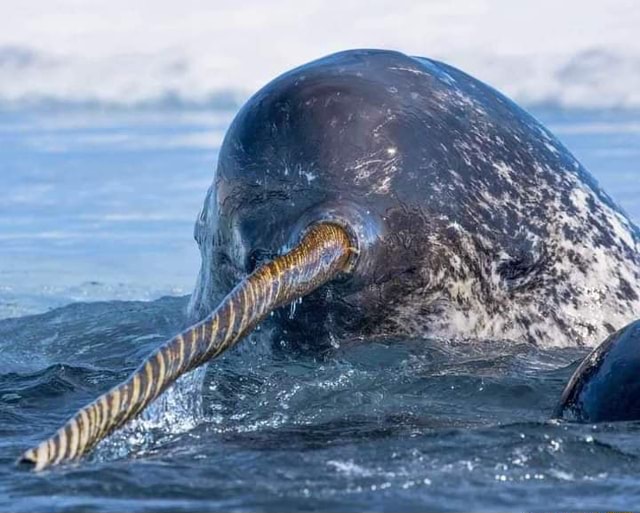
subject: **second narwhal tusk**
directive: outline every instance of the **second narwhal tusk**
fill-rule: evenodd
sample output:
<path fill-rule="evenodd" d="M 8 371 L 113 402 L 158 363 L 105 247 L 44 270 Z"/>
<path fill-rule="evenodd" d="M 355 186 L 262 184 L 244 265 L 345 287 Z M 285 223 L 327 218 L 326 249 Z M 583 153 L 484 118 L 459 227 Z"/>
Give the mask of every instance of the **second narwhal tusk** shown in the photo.
<path fill-rule="evenodd" d="M 78 458 L 92 449 L 96 444 L 137 415 L 181 376 L 206 362 L 232 346 L 252 329 L 272 311 L 308 294 L 347 269 L 353 249 L 353 245 L 344 229 L 334 223 L 318 223 L 310 228 L 296 247 L 285 255 L 278 257 L 259 268 L 236 286 L 207 318 L 168 341 L 147 358 L 128 379 L 83 408 L 50 438 L 22 455 L 19 462 L 30 465 L 36 470 Z"/>

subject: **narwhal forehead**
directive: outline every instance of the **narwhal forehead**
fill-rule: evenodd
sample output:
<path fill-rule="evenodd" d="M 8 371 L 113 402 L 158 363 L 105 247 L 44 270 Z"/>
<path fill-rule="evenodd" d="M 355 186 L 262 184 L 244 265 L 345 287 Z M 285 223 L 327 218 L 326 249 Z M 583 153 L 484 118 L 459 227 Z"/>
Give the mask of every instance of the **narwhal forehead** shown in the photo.
<path fill-rule="evenodd" d="M 261 200 L 276 203 L 293 203 L 305 197 L 326 198 L 346 197 L 351 193 L 361 196 L 389 194 L 395 176 L 401 171 L 405 157 L 411 150 L 398 141 L 383 134 L 382 124 L 376 127 L 369 137 L 376 142 L 365 148 L 345 148 L 339 144 L 327 143 L 326 151 L 331 155 L 329 159 L 303 153 L 293 156 L 287 153 L 296 154 L 295 148 L 304 142 L 282 138 L 266 145 L 278 144 L 285 156 L 269 159 L 260 154 L 259 147 L 253 160 L 236 160 L 229 158 L 220 165 L 217 185 L 219 202 L 231 201 L 237 203 Z"/>

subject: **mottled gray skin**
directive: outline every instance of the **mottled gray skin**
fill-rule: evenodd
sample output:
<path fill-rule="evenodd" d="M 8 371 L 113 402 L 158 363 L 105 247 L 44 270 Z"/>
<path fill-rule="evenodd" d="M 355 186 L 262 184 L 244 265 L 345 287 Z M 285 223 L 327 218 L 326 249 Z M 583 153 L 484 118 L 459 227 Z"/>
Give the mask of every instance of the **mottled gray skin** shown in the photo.
<path fill-rule="evenodd" d="M 313 293 L 294 309 L 282 309 L 271 321 L 284 339 L 353 338 L 389 335 L 526 340 L 543 346 L 593 344 L 640 315 L 640 234 L 568 150 L 530 115 L 495 90 L 447 64 L 390 51 L 356 50 L 335 54 L 294 69 L 275 79 L 250 98 L 235 118 L 222 145 L 216 174 L 194 231 L 202 253 L 202 268 L 190 307 L 193 318 L 203 318 L 233 286 L 259 262 L 288 248 L 308 224 L 321 218 L 337 220 L 351 230 L 361 254 L 351 274 Z"/>

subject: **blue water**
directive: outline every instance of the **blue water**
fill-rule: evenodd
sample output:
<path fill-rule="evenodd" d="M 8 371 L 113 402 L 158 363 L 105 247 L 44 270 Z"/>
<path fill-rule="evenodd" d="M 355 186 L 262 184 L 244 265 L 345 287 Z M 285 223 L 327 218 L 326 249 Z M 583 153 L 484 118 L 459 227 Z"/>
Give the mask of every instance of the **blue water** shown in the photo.
<path fill-rule="evenodd" d="M 481 341 L 471 346 L 440 340 L 379 340 L 341 346 L 330 353 L 294 355 L 265 343 L 258 334 L 207 368 L 203 383 L 194 376 L 166 401 L 137 425 L 111 438 L 83 462 L 38 474 L 17 470 L 12 464 L 21 451 L 53 432 L 71 413 L 126 376 L 146 354 L 184 325 L 184 312 L 200 261 L 191 231 L 213 173 L 220 140 L 234 112 L 142 111 L 53 110 L 0 112 L 0 328 L 0 510 L 200 511 L 207 510 L 380 510 L 631 509 L 640 501 L 640 423 L 581 425 L 548 421 L 553 407 L 583 350 L 573 348 L 545 350 L 525 345 Z M 559 136 L 637 223 L 640 219 L 640 113 L 535 111 L 536 115 Z"/>

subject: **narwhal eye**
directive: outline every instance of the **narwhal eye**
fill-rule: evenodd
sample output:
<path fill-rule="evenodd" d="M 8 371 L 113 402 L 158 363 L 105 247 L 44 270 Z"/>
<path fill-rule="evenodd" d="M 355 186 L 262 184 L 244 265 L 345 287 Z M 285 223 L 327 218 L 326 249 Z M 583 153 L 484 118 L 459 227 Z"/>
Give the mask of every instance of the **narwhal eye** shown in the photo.
<path fill-rule="evenodd" d="M 497 271 L 504 281 L 505 285 L 511 289 L 527 290 L 539 285 L 544 273 L 547 264 L 544 255 L 536 254 L 537 255 L 531 254 L 522 254 L 504 261 L 498 266 Z"/>
<path fill-rule="evenodd" d="M 502 262 L 498 267 L 498 271 L 502 278 L 506 280 L 516 280 L 524 278 L 530 271 L 533 265 L 533 262 L 525 257 L 517 257 Z"/>

